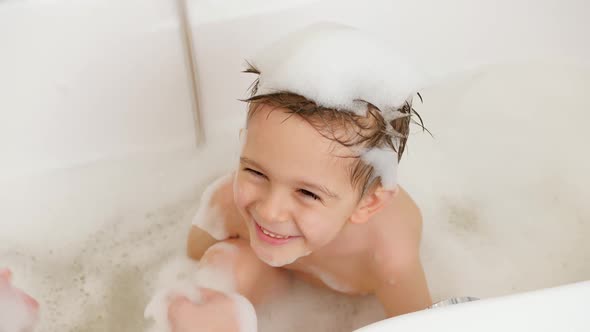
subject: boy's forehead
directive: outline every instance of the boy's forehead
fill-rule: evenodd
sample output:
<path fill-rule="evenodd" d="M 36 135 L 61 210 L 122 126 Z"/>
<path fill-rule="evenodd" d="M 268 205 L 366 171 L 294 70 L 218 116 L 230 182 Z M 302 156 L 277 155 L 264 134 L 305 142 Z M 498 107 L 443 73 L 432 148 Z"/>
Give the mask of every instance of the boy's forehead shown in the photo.
<path fill-rule="evenodd" d="M 271 152 L 275 149 L 282 153 L 285 159 L 297 157 L 304 158 L 306 163 L 323 164 L 328 167 L 341 166 L 348 167 L 355 159 L 353 150 L 340 144 L 334 140 L 327 138 L 300 116 L 290 113 L 283 109 L 265 105 L 259 108 L 249 119 L 245 149 L 251 153 L 256 152 Z M 253 151 L 259 149 L 263 151 Z"/>
<path fill-rule="evenodd" d="M 269 139 L 278 140 L 282 137 L 286 137 L 289 141 L 296 142 L 300 146 L 327 156 L 334 157 L 340 159 L 355 159 L 349 157 L 357 155 L 354 148 L 348 147 L 341 144 L 335 139 L 328 138 L 332 130 L 331 128 L 323 134 L 317 129 L 299 115 L 292 113 L 285 109 L 268 105 L 261 105 L 248 121 L 248 135 L 255 136 L 251 138 Z M 336 138 L 341 138 L 350 134 L 343 131 L 345 129 L 336 129 L 333 133 Z"/>

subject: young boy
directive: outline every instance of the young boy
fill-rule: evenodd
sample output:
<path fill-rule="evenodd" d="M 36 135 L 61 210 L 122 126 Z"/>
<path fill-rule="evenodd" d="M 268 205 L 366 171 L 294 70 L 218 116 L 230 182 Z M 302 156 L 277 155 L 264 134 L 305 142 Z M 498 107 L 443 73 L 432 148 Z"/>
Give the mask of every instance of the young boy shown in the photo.
<path fill-rule="evenodd" d="M 188 240 L 188 256 L 200 261 L 200 269 L 210 268 L 224 271 L 231 276 L 234 290 L 256 304 L 272 296 L 291 275 L 338 292 L 349 294 L 375 294 L 390 317 L 427 308 L 431 301 L 419 255 L 422 221 L 419 209 L 406 192 L 396 184 L 397 163 L 403 153 L 413 116 L 417 115 L 411 106 L 411 97 L 416 91 L 416 80 L 409 68 L 378 41 L 349 27 L 320 25 L 312 27 L 291 35 L 262 52 L 247 71 L 259 75 L 252 89 L 246 127 L 241 133 L 243 143 L 239 165 L 234 172 L 217 181 L 206 190 Z M 214 317 L 200 314 L 217 306 L 228 306 L 231 300 L 215 292 L 216 301 L 197 304 L 184 300 L 175 301 L 170 307 L 169 316 L 173 327 L 177 332 L 199 327 L 229 331 L 228 324 L 237 330 L 239 321 L 225 317 L 216 323 Z"/>

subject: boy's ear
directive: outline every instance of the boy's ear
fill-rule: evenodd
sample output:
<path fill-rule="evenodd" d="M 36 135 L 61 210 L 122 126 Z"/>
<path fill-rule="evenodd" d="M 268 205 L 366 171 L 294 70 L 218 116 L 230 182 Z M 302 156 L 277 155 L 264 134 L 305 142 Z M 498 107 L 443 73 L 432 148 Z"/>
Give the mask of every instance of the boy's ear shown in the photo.
<path fill-rule="evenodd" d="M 372 216 L 384 208 L 387 203 L 391 201 L 391 199 L 397 195 L 399 191 L 399 187 L 397 186 L 393 189 L 385 189 L 380 186 L 374 190 L 366 194 L 366 196 L 361 199 L 350 218 L 350 221 L 355 224 L 367 223 Z"/>

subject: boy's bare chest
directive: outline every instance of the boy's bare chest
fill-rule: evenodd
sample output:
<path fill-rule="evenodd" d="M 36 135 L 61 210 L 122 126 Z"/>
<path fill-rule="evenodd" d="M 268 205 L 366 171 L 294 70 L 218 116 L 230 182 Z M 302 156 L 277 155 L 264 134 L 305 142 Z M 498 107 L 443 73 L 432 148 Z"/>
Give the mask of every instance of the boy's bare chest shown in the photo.
<path fill-rule="evenodd" d="M 365 295 L 373 292 L 375 286 L 374 277 L 371 272 L 370 259 L 361 255 L 354 257 L 350 257 L 339 259 L 332 259 L 329 261 L 316 261 L 309 263 L 303 261 L 284 267 L 292 272 L 296 277 L 307 282 L 320 287 L 326 287 L 337 292 L 352 295 Z"/>

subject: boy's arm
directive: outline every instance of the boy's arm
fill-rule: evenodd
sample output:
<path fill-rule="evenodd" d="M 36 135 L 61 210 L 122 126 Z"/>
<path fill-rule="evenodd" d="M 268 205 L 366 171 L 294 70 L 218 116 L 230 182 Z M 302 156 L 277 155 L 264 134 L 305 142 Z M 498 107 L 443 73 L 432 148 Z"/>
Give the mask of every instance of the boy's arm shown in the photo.
<path fill-rule="evenodd" d="M 378 281 L 375 293 L 385 309 L 388 317 L 391 317 L 424 309 L 430 306 L 432 302 L 420 258 L 420 245 L 422 234 L 422 216 L 419 209 L 403 189 L 399 197 L 402 202 L 397 208 L 397 216 L 400 228 L 395 231 L 393 238 L 389 237 L 384 241 L 380 241 L 376 248 L 384 259 L 374 265 L 374 271 Z"/>
<path fill-rule="evenodd" d="M 432 302 L 422 266 L 418 257 L 414 258 L 408 258 L 404 261 L 396 263 L 394 267 L 389 268 L 385 267 L 380 269 L 379 283 L 376 291 L 376 295 L 384 307 L 388 317 L 391 317 L 424 309 L 430 306 Z"/>

